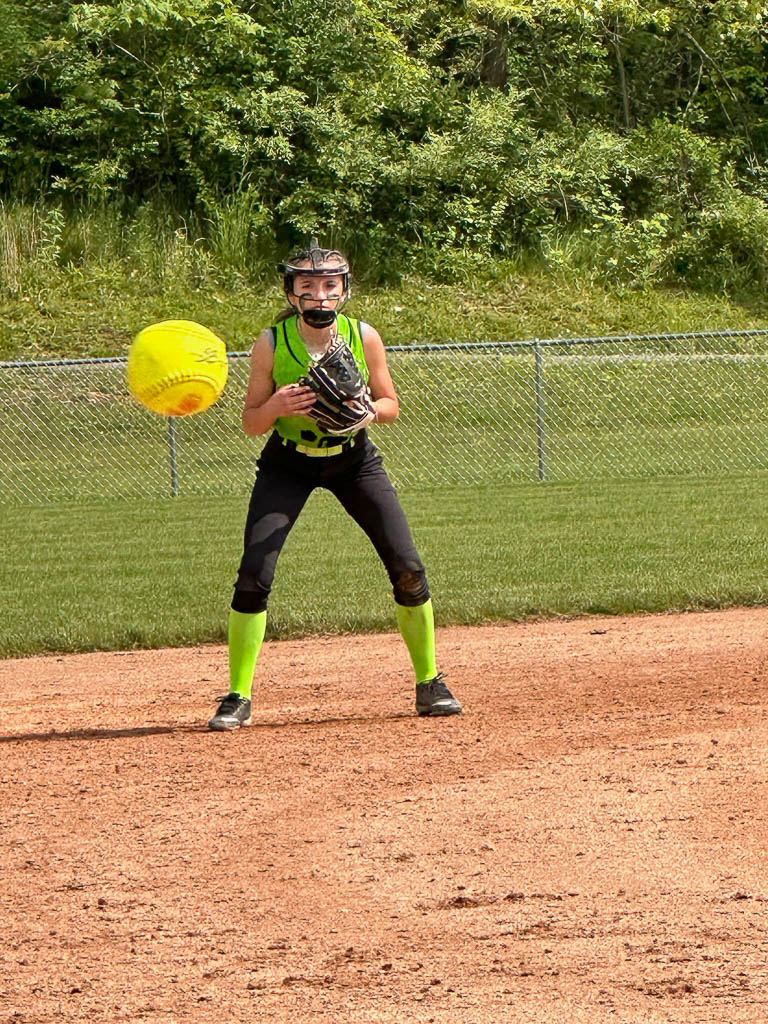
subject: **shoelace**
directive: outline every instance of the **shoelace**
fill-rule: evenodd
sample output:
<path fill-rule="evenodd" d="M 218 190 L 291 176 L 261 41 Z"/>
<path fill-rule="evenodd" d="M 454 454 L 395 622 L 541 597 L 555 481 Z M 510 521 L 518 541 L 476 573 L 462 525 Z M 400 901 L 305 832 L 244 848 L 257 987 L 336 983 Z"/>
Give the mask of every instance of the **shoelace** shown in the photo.
<path fill-rule="evenodd" d="M 452 696 L 446 684 L 440 680 L 438 680 L 433 684 L 432 689 L 433 695 L 440 698 L 451 698 Z"/>
<path fill-rule="evenodd" d="M 245 701 L 245 698 L 239 697 L 238 695 L 228 694 L 216 699 L 220 704 L 217 714 L 231 713 L 237 710 L 241 703 Z"/>
<path fill-rule="evenodd" d="M 440 688 L 445 689 L 447 688 L 444 680 L 444 674 L 441 672 L 436 676 L 417 685 L 422 686 L 428 686 L 431 692 L 433 692 Z"/>

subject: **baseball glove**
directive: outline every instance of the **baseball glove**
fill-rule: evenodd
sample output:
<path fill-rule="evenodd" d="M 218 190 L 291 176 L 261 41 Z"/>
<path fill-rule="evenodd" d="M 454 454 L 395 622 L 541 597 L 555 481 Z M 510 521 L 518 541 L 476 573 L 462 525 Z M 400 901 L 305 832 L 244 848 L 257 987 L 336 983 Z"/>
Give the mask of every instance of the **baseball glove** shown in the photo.
<path fill-rule="evenodd" d="M 352 434 L 364 427 L 375 417 L 375 410 L 368 389 L 352 352 L 343 341 L 338 340 L 318 361 L 310 365 L 307 375 L 298 382 L 312 389 L 316 396 L 315 404 L 307 413 L 324 433 L 332 435 Z"/>

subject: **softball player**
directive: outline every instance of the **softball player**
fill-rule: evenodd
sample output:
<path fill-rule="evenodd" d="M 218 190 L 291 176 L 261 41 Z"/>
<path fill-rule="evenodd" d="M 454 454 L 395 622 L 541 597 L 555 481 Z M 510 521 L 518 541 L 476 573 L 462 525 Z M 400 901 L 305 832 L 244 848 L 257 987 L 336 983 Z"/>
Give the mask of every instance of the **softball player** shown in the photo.
<path fill-rule="evenodd" d="M 399 405 L 381 338 L 374 328 L 339 312 L 349 293 L 349 265 L 341 252 L 319 248 L 313 238 L 311 246 L 280 266 L 290 308 L 274 326 L 262 332 L 252 349 L 250 378 L 242 417 L 243 427 L 248 436 L 271 434 L 261 454 L 245 527 L 244 548 L 231 605 L 228 634 L 230 689 L 208 726 L 215 731 L 227 731 L 251 724 L 251 694 L 254 675 L 265 632 L 267 604 L 280 551 L 303 506 L 316 486 L 327 488 L 368 535 L 388 573 L 392 585 L 397 623 L 410 655 L 416 679 L 416 711 L 421 716 L 443 716 L 461 713 L 463 707 L 450 691 L 437 667 L 433 610 L 425 572 L 395 490 L 365 429 L 369 422 L 392 423 L 399 415 Z M 313 390 L 299 384 L 313 360 L 319 359 L 339 337 L 349 346 L 370 389 L 373 405 L 352 433 L 340 436 L 323 434 L 309 414 L 316 399 Z"/>

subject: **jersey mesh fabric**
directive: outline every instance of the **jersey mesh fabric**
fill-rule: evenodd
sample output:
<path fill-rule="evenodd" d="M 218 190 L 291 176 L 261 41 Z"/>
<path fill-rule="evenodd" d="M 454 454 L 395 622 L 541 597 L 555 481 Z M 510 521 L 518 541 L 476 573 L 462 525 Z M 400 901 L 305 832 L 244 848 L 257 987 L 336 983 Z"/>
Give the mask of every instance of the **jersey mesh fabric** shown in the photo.
<path fill-rule="evenodd" d="M 275 346 L 273 376 L 276 389 L 297 381 L 306 374 L 312 359 L 298 330 L 298 316 L 293 316 L 272 327 L 275 334 Z M 326 447 L 343 443 L 355 435 L 326 435 L 322 433 L 312 419 L 306 416 L 278 417 L 275 423 L 275 429 L 281 437 L 309 447 Z M 349 346 L 365 380 L 369 380 L 369 372 L 365 358 L 359 321 L 341 314 L 337 318 L 338 337 Z"/>

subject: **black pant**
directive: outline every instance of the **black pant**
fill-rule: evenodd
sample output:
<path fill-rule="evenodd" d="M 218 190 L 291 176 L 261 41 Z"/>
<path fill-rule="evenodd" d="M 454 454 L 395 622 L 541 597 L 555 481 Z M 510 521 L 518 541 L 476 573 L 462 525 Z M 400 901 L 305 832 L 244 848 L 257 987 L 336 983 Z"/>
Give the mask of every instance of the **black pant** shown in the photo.
<path fill-rule="evenodd" d="M 396 493 L 384 469 L 381 456 L 364 433 L 355 438 L 355 445 L 338 455 L 327 457 L 309 457 L 284 445 L 279 435 L 273 431 L 257 463 L 258 470 L 250 502 L 245 529 L 244 548 L 231 608 L 244 613 L 261 612 L 266 608 L 280 551 L 290 531 L 313 490 L 320 486 L 330 491 L 370 538 L 388 573 L 396 602 L 405 606 L 418 606 L 430 598 L 424 567 L 414 545 L 408 524 Z"/>

